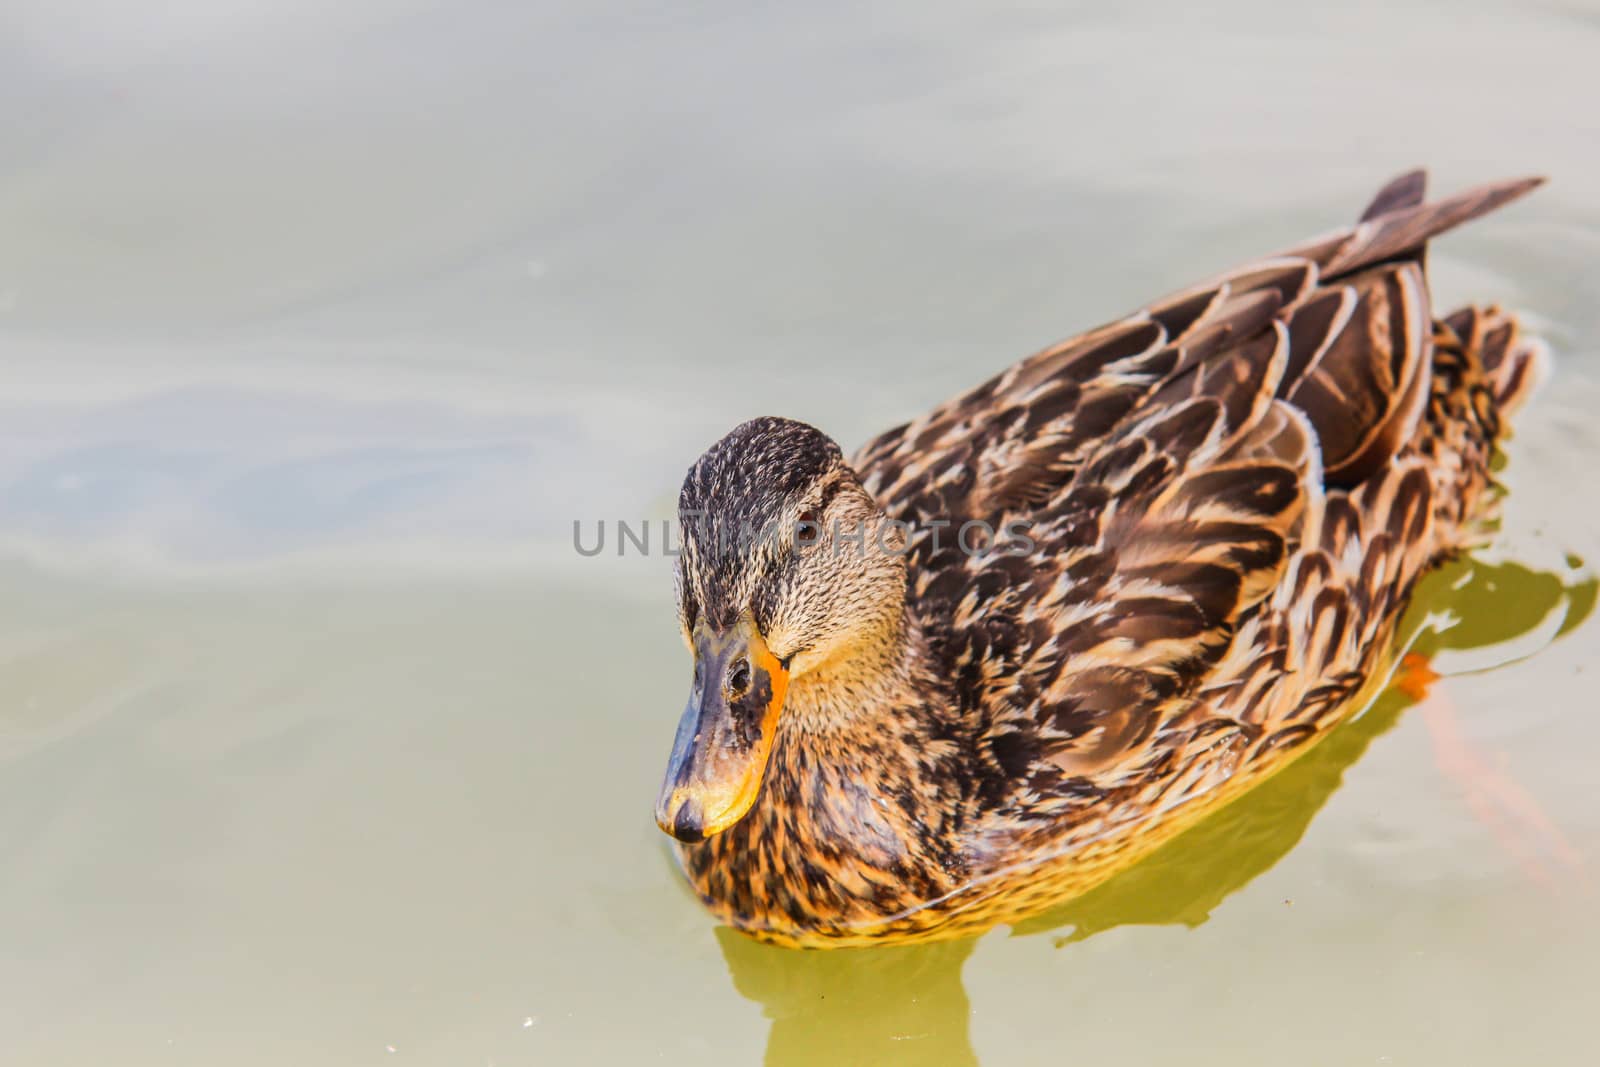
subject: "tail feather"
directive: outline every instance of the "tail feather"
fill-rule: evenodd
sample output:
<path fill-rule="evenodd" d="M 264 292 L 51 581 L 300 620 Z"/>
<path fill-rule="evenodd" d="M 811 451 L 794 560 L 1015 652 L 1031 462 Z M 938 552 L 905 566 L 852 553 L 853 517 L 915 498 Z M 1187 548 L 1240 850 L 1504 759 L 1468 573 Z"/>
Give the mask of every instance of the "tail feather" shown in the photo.
<path fill-rule="evenodd" d="M 1460 341 L 1466 351 L 1474 353 L 1490 388 L 1497 409 L 1503 419 L 1515 413 L 1542 382 L 1548 369 L 1548 351 L 1540 341 L 1523 336 L 1517 317 L 1495 305 L 1485 307 L 1469 306 L 1457 310 L 1441 320 Z"/>
<path fill-rule="evenodd" d="M 1522 337 L 1516 318 L 1496 307 L 1467 306 L 1434 323 L 1429 400 L 1411 447 L 1428 464 L 1442 490 L 1435 498 L 1435 524 L 1442 545 L 1453 551 L 1476 547 L 1493 531 L 1499 500 L 1491 471 L 1494 450 L 1509 424 L 1508 416 L 1527 398 L 1538 382 L 1543 364 L 1543 347 Z"/>
<path fill-rule="evenodd" d="M 1422 248 L 1429 239 L 1513 201 L 1543 184 L 1544 177 L 1530 177 L 1487 184 L 1433 203 L 1419 203 L 1371 216 L 1373 211 L 1385 205 L 1387 194 L 1398 186 L 1409 193 L 1413 175 L 1406 175 L 1385 187 L 1364 218 L 1323 265 L 1324 277 L 1350 273 Z"/>
<path fill-rule="evenodd" d="M 1363 223 L 1402 209 L 1419 206 L 1424 202 L 1427 182 L 1427 171 L 1421 167 L 1395 177 L 1381 189 L 1358 220 Z"/>
<path fill-rule="evenodd" d="M 1321 283 L 1385 262 L 1400 259 L 1420 260 L 1428 240 L 1515 200 L 1544 183 L 1544 177 L 1529 177 L 1486 184 L 1435 202 L 1425 204 L 1426 172 L 1419 169 L 1408 172 L 1388 182 L 1370 203 L 1355 226 L 1329 233 L 1288 250 L 1283 256 L 1311 259 L 1319 265 Z"/>

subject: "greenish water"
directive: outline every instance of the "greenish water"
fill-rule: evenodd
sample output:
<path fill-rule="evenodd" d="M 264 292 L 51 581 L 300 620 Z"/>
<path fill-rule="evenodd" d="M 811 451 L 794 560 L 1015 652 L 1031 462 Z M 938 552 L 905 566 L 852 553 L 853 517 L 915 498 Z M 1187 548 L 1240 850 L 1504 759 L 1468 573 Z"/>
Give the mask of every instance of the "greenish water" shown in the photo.
<path fill-rule="evenodd" d="M 1600 806 L 1594 798 L 1600 435 L 1600 117 L 1593 108 L 1600 13 L 1593 5 L 1396 4 L 1295 11 L 1276 5 L 733 5 L 241 4 L 145 13 L 21 0 L 0 18 L 0 741 L 0 1062 L 22 1064 L 1205 1064 L 1587 1064 L 1600 970 Z M 1391 692 L 1288 770 L 1096 891 L 1009 931 L 931 947 L 813 953 L 773 950 L 714 927 L 681 885 L 649 811 L 688 679 L 664 557 L 573 552 L 572 522 L 665 517 L 685 465 L 724 430 L 758 412 L 805 418 L 852 446 L 1044 344 L 1237 261 L 1346 221 L 1384 177 L 1423 161 L 1441 189 L 1532 170 L 1554 179 L 1533 198 L 1436 245 L 1429 262 L 1441 304 L 1489 298 L 1520 308 L 1553 348 L 1556 369 L 1507 448 L 1505 524 L 1492 547 L 1431 577 L 1408 623 L 1442 677 L 1420 706 Z"/>

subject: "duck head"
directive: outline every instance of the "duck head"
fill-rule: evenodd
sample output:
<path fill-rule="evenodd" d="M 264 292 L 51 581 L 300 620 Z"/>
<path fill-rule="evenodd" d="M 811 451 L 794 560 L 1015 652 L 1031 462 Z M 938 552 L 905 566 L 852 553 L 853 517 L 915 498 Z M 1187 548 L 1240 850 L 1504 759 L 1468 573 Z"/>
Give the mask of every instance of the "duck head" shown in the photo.
<path fill-rule="evenodd" d="M 903 613 L 906 575 L 904 531 L 885 517 L 832 440 L 806 423 L 763 417 L 741 425 L 711 447 L 689 470 L 680 493 L 679 518 L 683 533 L 675 583 L 679 621 L 694 662 L 694 676 L 654 810 L 659 828 L 681 841 L 696 842 L 726 830 L 745 815 L 758 798 L 791 691 L 821 677 L 824 669 L 863 649 L 893 639 Z"/>

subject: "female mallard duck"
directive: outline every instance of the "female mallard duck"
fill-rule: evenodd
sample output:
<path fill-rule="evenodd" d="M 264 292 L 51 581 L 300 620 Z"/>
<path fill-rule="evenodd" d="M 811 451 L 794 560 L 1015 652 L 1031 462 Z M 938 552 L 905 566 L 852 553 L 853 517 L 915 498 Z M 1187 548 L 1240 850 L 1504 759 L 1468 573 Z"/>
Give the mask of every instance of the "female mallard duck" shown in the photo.
<path fill-rule="evenodd" d="M 1419 575 L 1481 538 L 1492 503 L 1490 463 L 1505 412 L 1528 391 L 1536 354 L 1506 313 L 1470 307 L 1434 320 L 1422 262 L 1426 240 L 1535 188 L 1537 179 L 1494 184 L 1430 205 L 1418 171 L 1386 185 L 1357 225 L 1247 266 L 1033 356 L 931 413 L 872 440 L 848 463 L 830 438 L 802 423 L 766 417 L 740 425 L 693 464 L 681 489 L 677 605 L 696 671 L 655 811 L 697 892 L 720 920 L 769 942 L 814 946 L 952 937 L 1015 920 L 1096 884 L 1291 761 L 1363 703 L 1391 667 L 1393 630 Z"/>

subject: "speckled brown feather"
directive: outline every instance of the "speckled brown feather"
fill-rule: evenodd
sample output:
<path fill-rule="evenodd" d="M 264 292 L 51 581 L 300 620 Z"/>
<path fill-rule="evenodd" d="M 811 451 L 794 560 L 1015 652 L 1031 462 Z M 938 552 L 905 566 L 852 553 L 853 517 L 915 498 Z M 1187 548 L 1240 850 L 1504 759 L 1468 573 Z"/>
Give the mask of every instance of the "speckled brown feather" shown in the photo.
<path fill-rule="evenodd" d="M 1245 267 L 1031 357 L 921 419 L 875 438 L 854 457 L 854 470 L 889 518 L 912 522 L 904 623 L 877 655 L 793 686 L 764 787 L 748 817 L 717 838 L 679 848 L 692 883 L 719 918 L 760 938 L 800 946 L 956 936 L 1013 919 L 1094 885 L 1290 760 L 1355 708 L 1386 673 L 1392 632 L 1419 575 L 1479 539 L 1492 509 L 1489 464 L 1502 419 L 1532 382 L 1535 351 L 1519 339 L 1514 320 L 1490 308 L 1434 320 L 1421 257 L 1427 239 L 1531 189 L 1537 181 L 1500 183 L 1424 206 L 1420 172 L 1387 185 L 1358 225 Z M 1031 551 L 973 556 L 957 548 L 950 531 L 968 519 L 1027 524 Z"/>

